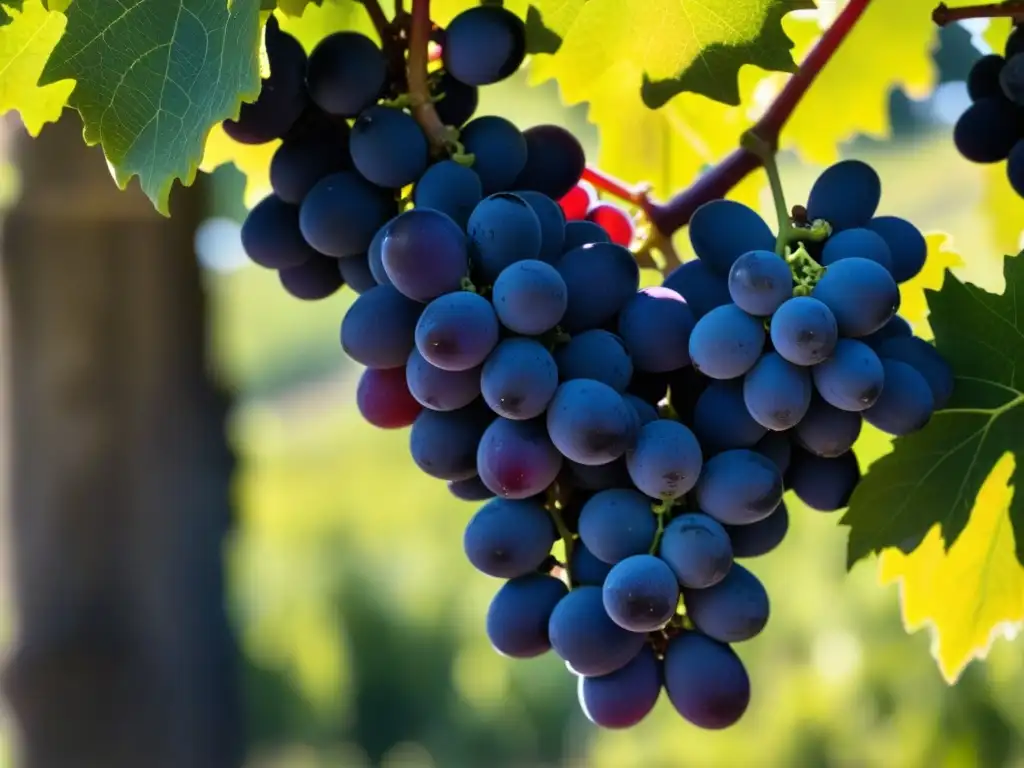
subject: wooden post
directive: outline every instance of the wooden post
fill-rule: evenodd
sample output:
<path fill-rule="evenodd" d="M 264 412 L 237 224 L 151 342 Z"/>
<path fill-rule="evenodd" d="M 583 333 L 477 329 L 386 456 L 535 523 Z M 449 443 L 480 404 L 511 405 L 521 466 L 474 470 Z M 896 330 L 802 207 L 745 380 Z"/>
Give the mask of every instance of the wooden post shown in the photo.
<path fill-rule="evenodd" d="M 206 306 L 193 246 L 193 234 L 205 211 L 201 189 L 179 191 L 172 202 L 173 219 L 161 218 L 134 186 L 127 194 L 117 190 L 98 150 L 84 148 L 78 116 L 70 114 L 35 141 L 18 141 L 13 149 L 22 173 L 22 198 L 4 223 L 1 276 L 6 287 L 9 347 L 0 367 L 8 382 L 11 428 L 8 532 L 16 610 L 14 646 L 1 680 L 16 723 L 18 765 L 27 768 L 229 768 L 242 762 L 237 656 L 224 609 L 222 550 L 229 523 L 229 480 L 233 462 L 224 437 L 226 403 L 211 384 L 206 363 Z"/>

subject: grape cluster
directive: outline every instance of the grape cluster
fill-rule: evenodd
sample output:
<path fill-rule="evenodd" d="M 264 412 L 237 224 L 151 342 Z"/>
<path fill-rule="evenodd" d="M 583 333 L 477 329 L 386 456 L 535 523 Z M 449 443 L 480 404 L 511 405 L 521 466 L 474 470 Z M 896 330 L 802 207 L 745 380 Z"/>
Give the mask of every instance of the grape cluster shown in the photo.
<path fill-rule="evenodd" d="M 1004 55 L 989 54 L 976 61 L 969 72 L 967 85 L 972 104 L 959 118 L 954 129 L 954 142 L 962 156 L 973 163 L 988 164 L 1006 161 L 1006 171 L 1011 186 L 1019 196 L 1024 197 L 1024 28 L 1016 26 L 1006 41 Z"/>
<path fill-rule="evenodd" d="M 459 128 L 456 157 L 434 158 L 418 122 L 400 108 L 377 102 L 400 86 L 372 41 L 347 32 L 325 38 L 306 61 L 293 122 L 286 126 L 283 94 L 295 45 L 275 27 L 267 30 L 272 75 L 263 87 L 276 108 L 254 103 L 230 130 L 248 138 L 285 137 L 271 170 L 275 193 L 254 208 L 242 230 L 245 247 L 255 262 L 279 270 L 284 287 L 302 298 L 319 298 L 347 282 L 359 295 L 341 322 L 341 345 L 364 369 L 355 395 L 362 416 L 382 429 L 410 427 L 410 452 L 416 465 L 464 501 L 484 502 L 465 527 L 466 558 L 482 573 L 504 580 L 487 611 L 486 630 L 494 649 L 511 658 L 531 658 L 553 650 L 577 677 L 580 706 L 593 723 L 610 728 L 632 727 L 650 712 L 663 690 L 681 717 L 700 727 L 719 730 L 736 722 L 748 708 L 751 681 L 732 644 L 755 637 L 767 624 L 770 603 L 764 586 L 740 561 L 776 549 L 787 533 L 786 487 L 816 510 L 844 507 L 860 475 L 851 449 L 864 420 L 895 435 L 919 429 L 950 396 L 953 378 L 945 362 L 898 317 L 899 284 L 920 272 L 927 248 L 921 233 L 902 218 L 874 215 L 880 199 L 879 177 L 864 163 L 841 162 L 822 173 L 793 226 L 795 248 L 776 256 L 776 237 L 755 211 L 732 201 L 714 200 L 696 211 L 688 231 L 698 258 L 682 265 L 659 286 L 640 290 L 640 272 L 632 253 L 633 223 L 626 211 L 599 200 L 584 180 L 584 152 L 572 134 L 552 125 L 521 130 L 498 116 L 472 118 L 477 87 L 507 76 L 523 61 L 522 22 L 490 4 L 465 11 L 443 33 L 444 121 Z"/>

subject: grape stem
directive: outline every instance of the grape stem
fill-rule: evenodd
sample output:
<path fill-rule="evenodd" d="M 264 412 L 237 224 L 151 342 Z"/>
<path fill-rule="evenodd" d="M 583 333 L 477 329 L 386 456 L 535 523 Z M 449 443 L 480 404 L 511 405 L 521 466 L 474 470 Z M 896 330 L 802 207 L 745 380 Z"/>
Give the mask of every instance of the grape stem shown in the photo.
<path fill-rule="evenodd" d="M 789 209 L 786 203 L 780 174 L 776 160 L 777 147 L 766 142 L 756 133 L 752 131 L 746 131 L 741 138 L 741 147 L 755 155 L 761 162 L 768 177 L 778 223 L 778 232 L 775 249 L 777 255 L 784 256 L 786 246 L 791 238 L 792 223 L 790 218 Z"/>
<path fill-rule="evenodd" d="M 1003 2 L 998 3 L 974 5 L 955 8 L 950 8 L 944 3 L 939 3 L 931 15 L 935 24 L 941 27 L 957 21 L 978 18 L 987 18 L 1010 17 L 1019 21 L 1024 19 L 1024 2 Z"/>
<path fill-rule="evenodd" d="M 359 0 L 363 5 L 378 35 L 381 39 L 382 44 L 387 44 L 389 40 L 394 34 L 391 25 L 378 0 Z"/>
<path fill-rule="evenodd" d="M 448 130 L 437 114 L 429 89 L 428 79 L 429 47 L 432 28 L 430 13 L 430 0 L 412 0 L 407 69 L 408 89 L 412 114 L 426 134 L 434 155 L 440 155 L 446 152 L 451 138 Z"/>
<path fill-rule="evenodd" d="M 653 201 L 644 188 L 630 186 L 594 169 L 587 168 L 583 178 L 607 193 L 639 206 L 654 227 L 666 238 L 688 224 L 694 211 L 703 204 L 723 197 L 752 172 L 763 165 L 762 157 L 741 146 L 689 186 L 664 203 Z M 769 147 L 777 147 L 781 131 L 815 79 L 856 25 L 872 0 L 849 0 L 762 116 L 749 131 Z"/>

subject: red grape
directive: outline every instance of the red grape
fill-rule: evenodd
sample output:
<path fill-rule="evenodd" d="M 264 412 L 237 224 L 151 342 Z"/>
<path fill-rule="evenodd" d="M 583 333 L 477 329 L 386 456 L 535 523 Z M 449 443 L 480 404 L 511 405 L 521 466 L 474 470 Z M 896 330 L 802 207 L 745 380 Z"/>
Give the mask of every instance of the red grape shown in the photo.
<path fill-rule="evenodd" d="M 597 200 L 596 190 L 587 182 L 581 181 L 563 197 L 558 201 L 568 221 L 585 219 L 588 211 Z"/>
<path fill-rule="evenodd" d="M 410 394 L 406 381 L 406 372 L 404 367 L 387 369 L 366 369 L 361 376 L 357 389 L 357 406 L 363 417 L 374 426 L 384 429 L 392 429 L 410 426 L 423 408 Z"/>
<path fill-rule="evenodd" d="M 632 241 L 635 229 L 631 217 L 625 210 L 611 203 L 597 203 L 586 213 L 586 219 L 599 225 L 607 232 L 613 243 L 628 247 Z"/>

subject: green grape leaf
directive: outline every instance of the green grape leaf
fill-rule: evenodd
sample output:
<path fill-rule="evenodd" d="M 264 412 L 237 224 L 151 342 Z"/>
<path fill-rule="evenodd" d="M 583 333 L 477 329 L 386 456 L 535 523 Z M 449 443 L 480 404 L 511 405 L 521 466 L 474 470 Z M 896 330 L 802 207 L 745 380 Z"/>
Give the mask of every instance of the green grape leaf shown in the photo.
<path fill-rule="evenodd" d="M 553 50 L 553 36 L 561 37 L 561 44 L 552 55 L 550 75 L 555 76 L 570 101 L 584 100 L 589 84 L 616 68 L 633 65 L 644 73 L 636 82 L 648 107 L 658 108 L 679 92 L 694 92 L 727 104 L 740 104 L 739 71 L 744 64 L 752 64 L 766 70 L 794 71 L 793 44 L 780 25 L 784 15 L 792 11 L 815 8 L 812 0 L 652 0 L 640 9 L 630 0 L 607 0 L 600 2 L 572 0 L 534 0 L 535 15 L 530 25 L 533 50 Z"/>
<path fill-rule="evenodd" d="M 169 194 L 175 178 L 187 185 L 193 183 L 207 135 L 217 122 L 237 115 L 242 101 L 252 101 L 259 92 L 259 53 L 260 45 L 259 0 L 233 0 L 230 10 L 224 0 L 136 0 L 131 6 L 102 0 L 77 0 L 67 12 L 67 28 L 44 68 L 41 85 L 71 80 L 77 83 L 68 103 L 82 114 L 86 143 L 101 144 L 116 180 L 122 188 L 137 174 L 141 187 L 159 211 L 167 216 Z"/>
<path fill-rule="evenodd" d="M 0 26 L 0 114 L 17 109 L 26 128 L 31 135 L 38 135 L 44 125 L 58 119 L 75 85 L 71 82 L 61 82 L 41 86 L 37 84 L 47 58 L 65 30 L 65 18 L 62 14 L 45 10 L 40 0 L 26 0 L 19 10 L 7 3 L 9 23 Z"/>
<path fill-rule="evenodd" d="M 936 348 L 951 365 L 957 382 L 952 400 L 921 431 L 894 441 L 892 452 L 875 462 L 857 487 L 841 523 L 850 527 L 848 558 L 850 565 L 874 551 L 917 544 L 937 524 L 947 548 L 955 544 L 967 525 L 983 485 L 1004 455 L 1018 453 L 1024 444 L 1024 336 L 1024 258 L 1006 257 L 1004 264 L 1005 290 L 1002 295 L 992 294 L 948 274 L 940 291 L 926 291 Z M 1016 493 L 1009 507 L 1009 518 L 1015 533 L 1017 559 L 1024 564 L 1024 494 Z M 1018 456 L 1016 469 L 1009 479 L 1018 490 L 1024 487 L 1024 457 Z"/>

